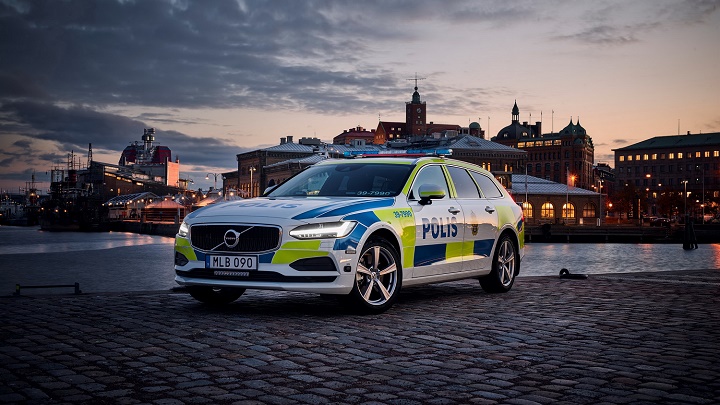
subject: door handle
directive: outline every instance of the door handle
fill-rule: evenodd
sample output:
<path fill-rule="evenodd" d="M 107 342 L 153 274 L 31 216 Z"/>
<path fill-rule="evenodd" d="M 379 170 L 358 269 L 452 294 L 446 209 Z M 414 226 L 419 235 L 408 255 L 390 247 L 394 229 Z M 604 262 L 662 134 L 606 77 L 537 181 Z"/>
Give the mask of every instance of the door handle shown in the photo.
<path fill-rule="evenodd" d="M 485 211 L 489 213 L 492 213 L 496 210 L 490 207 L 491 206 L 486 206 L 485 209 Z"/>
<path fill-rule="evenodd" d="M 458 214 L 460 211 L 460 210 L 454 207 L 451 207 L 447 210 L 454 215 Z"/>

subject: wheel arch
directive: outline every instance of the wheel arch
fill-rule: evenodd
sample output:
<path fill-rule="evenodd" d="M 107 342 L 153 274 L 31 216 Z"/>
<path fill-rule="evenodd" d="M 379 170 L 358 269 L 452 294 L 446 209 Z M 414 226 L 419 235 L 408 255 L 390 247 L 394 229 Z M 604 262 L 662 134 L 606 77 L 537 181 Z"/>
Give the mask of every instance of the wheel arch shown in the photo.
<path fill-rule="evenodd" d="M 374 230 L 369 234 L 364 243 L 374 238 L 381 238 L 385 240 L 393 246 L 400 258 L 400 265 L 402 262 L 402 255 L 403 253 L 400 244 L 398 236 L 391 230 L 387 228 L 381 227 Z"/>
<path fill-rule="evenodd" d="M 507 227 L 501 231 L 498 237 L 498 241 L 503 237 L 507 235 L 509 236 L 514 248 L 518 252 L 517 257 L 518 262 L 516 266 L 515 273 L 519 273 L 521 257 L 519 247 L 519 238 L 517 233 L 511 227 Z"/>

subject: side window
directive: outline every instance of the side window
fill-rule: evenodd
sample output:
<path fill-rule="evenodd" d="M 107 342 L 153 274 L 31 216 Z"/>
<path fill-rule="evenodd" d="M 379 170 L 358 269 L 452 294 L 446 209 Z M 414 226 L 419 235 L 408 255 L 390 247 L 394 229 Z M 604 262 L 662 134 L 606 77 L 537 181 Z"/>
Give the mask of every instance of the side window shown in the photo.
<path fill-rule="evenodd" d="M 475 172 L 471 172 L 473 177 L 477 183 L 481 190 L 484 197 L 487 198 L 497 198 L 502 197 L 502 192 L 498 188 L 495 182 L 491 179 L 485 175 Z"/>
<path fill-rule="evenodd" d="M 479 198 L 479 193 L 474 181 L 472 179 L 466 170 L 453 166 L 447 166 L 451 178 L 455 186 L 458 198 Z"/>
<path fill-rule="evenodd" d="M 446 198 L 448 198 L 449 192 L 446 180 L 440 165 L 433 165 L 422 168 L 415 177 L 409 197 L 408 199 L 419 200 L 418 191 L 419 187 L 423 184 L 433 184 L 438 186 L 445 190 Z"/>

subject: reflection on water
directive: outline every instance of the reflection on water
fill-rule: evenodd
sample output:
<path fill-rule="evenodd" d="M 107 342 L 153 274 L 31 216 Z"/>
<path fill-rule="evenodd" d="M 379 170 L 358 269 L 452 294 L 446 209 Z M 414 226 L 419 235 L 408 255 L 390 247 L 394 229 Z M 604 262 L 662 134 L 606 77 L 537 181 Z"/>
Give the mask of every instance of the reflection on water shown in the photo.
<path fill-rule="evenodd" d="M 42 232 L 35 228 L 0 227 L 0 296 L 12 293 L 16 284 L 27 285 L 70 284 L 78 282 L 85 293 L 102 292 L 165 290 L 175 287 L 173 263 L 174 259 L 173 238 L 123 233 Z M 560 243 L 556 244 L 526 243 L 526 256 L 522 263 L 520 277 L 544 275 L 557 276 L 561 268 L 566 268 L 572 273 L 594 274 L 628 272 L 705 269 L 720 269 L 720 244 L 702 245 L 697 250 L 685 251 L 680 244 L 578 244 Z M 71 290 L 24 290 L 22 295 L 67 293 Z"/>
<path fill-rule="evenodd" d="M 24 228 L 20 227 L 0 227 L 0 254 L 27 254 L 50 253 L 108 249 L 120 247 L 154 244 L 172 244 L 174 239 L 166 237 L 113 232 L 84 233 L 80 232 L 50 232 L 42 231 L 35 227 Z"/>
<path fill-rule="evenodd" d="M 572 273 L 592 274 L 705 269 L 720 269 L 720 244 L 700 245 L 698 250 L 683 250 L 681 244 L 614 244 L 610 243 L 588 244 L 556 243 L 558 244 L 530 243 L 526 245 L 525 257 L 521 267 L 521 276 L 551 275 L 558 275 L 561 268 L 566 268 Z"/>

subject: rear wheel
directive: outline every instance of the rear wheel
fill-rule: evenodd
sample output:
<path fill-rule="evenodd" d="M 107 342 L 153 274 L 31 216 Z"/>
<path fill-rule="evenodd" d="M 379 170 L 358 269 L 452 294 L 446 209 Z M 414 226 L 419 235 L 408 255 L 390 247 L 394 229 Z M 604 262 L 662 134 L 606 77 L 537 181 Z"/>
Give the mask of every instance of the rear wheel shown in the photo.
<path fill-rule="evenodd" d="M 364 246 L 357 264 L 354 286 L 348 298 L 353 307 L 363 313 L 375 314 L 383 312 L 392 306 L 398 295 L 402 285 L 402 270 L 399 261 L 399 256 L 395 248 L 384 239 L 370 239 Z"/>
<path fill-rule="evenodd" d="M 480 278 L 480 284 L 484 291 L 491 293 L 501 293 L 508 292 L 511 288 L 514 282 L 515 277 L 518 272 L 520 263 L 517 250 L 510 236 L 506 234 L 500 238 L 494 254 L 491 272 L 486 276 Z"/>
<path fill-rule="evenodd" d="M 225 305 L 236 301 L 245 291 L 245 289 L 241 288 L 218 287 L 196 286 L 189 286 L 188 290 L 191 296 L 198 301 L 210 305 Z"/>

